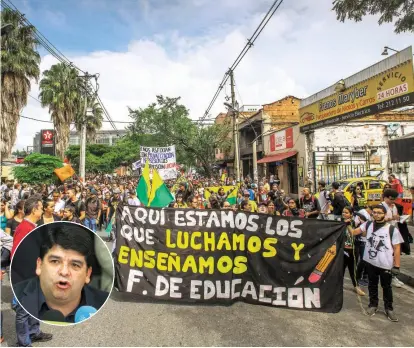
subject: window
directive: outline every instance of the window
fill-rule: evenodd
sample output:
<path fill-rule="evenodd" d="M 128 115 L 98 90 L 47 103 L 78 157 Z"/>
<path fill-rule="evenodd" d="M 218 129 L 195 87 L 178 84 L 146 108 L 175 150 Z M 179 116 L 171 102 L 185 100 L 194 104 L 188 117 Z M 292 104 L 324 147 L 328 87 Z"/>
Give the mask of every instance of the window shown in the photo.
<path fill-rule="evenodd" d="M 365 190 L 365 186 L 363 181 L 359 181 L 361 182 L 355 182 L 351 184 L 347 190 L 349 192 L 353 192 L 356 187 L 358 186 L 362 187 L 361 188 L 363 192 Z"/>
<path fill-rule="evenodd" d="M 365 152 L 361 151 L 353 151 L 352 154 L 352 158 L 355 159 L 365 159 Z"/>
<path fill-rule="evenodd" d="M 69 144 L 72 145 L 78 145 L 80 144 L 79 137 L 70 137 Z"/>
<path fill-rule="evenodd" d="M 97 144 L 105 144 L 109 145 L 110 143 L 110 138 L 106 137 L 104 138 L 98 138 L 96 141 Z"/>
<path fill-rule="evenodd" d="M 382 189 L 382 186 L 380 181 L 372 180 L 369 183 L 369 189 Z"/>

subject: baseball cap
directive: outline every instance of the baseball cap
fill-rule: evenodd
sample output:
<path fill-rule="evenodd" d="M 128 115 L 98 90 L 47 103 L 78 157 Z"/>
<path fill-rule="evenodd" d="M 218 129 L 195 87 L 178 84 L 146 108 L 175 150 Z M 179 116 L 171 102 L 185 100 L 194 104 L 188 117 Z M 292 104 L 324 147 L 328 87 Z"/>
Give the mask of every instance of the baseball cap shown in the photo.
<path fill-rule="evenodd" d="M 113 193 L 116 194 L 120 194 L 121 192 L 119 188 L 117 188 L 113 190 Z"/>
<path fill-rule="evenodd" d="M 250 197 L 250 195 L 249 191 L 245 190 L 244 193 L 244 195 L 249 195 Z"/>

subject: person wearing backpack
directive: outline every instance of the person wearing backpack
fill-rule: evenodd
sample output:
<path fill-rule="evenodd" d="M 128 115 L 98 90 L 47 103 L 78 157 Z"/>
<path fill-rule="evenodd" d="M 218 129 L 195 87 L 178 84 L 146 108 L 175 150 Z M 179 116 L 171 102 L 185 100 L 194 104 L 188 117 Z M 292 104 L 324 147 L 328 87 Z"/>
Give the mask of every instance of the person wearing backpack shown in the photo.
<path fill-rule="evenodd" d="M 397 322 L 398 319 L 394 312 L 393 306 L 392 277 L 400 274 L 400 244 L 404 242 L 397 228 L 386 222 L 386 208 L 382 205 L 373 206 L 373 221 L 368 221 L 364 223 L 358 228 L 354 229 L 348 224 L 347 230 L 355 236 L 360 235 L 364 236 L 367 240 L 363 258 L 366 263 L 366 267 L 368 275 L 369 305 L 366 314 L 372 317 L 378 310 L 379 299 L 378 294 L 378 285 L 379 279 L 383 290 L 383 296 L 385 313 L 388 319 L 393 322 Z"/>
<path fill-rule="evenodd" d="M 366 238 L 360 235 L 355 238 L 355 245 L 358 252 L 358 261 L 356 273 L 356 278 L 358 285 L 363 286 L 368 286 L 368 276 L 365 269 L 365 262 L 363 258 L 366 242 Z M 364 223 L 368 221 L 372 221 L 372 212 L 371 208 L 367 206 L 366 208 L 358 211 L 354 211 L 354 221 L 355 227 L 358 227 Z"/>
<path fill-rule="evenodd" d="M 333 182 L 332 185 L 331 198 L 332 196 L 332 203 L 334 219 L 338 221 L 339 220 L 341 219 L 343 209 L 347 206 L 352 206 L 352 205 L 346 198 L 343 193 L 343 192 L 339 191 L 340 184 L 337 182 Z"/>
<path fill-rule="evenodd" d="M 79 219 L 82 223 L 83 222 L 85 218 L 86 208 L 85 203 L 80 199 L 76 198 L 76 193 L 74 188 L 72 188 L 67 191 L 69 199 L 65 202 L 65 207 L 71 206 L 75 208 L 75 214 Z"/>
<path fill-rule="evenodd" d="M 318 218 L 319 214 L 321 210 L 318 199 L 317 199 L 310 193 L 310 189 L 305 187 L 302 191 L 303 195 L 300 199 L 299 204 L 299 208 L 304 210 L 305 212 L 305 217 L 308 218 Z"/>

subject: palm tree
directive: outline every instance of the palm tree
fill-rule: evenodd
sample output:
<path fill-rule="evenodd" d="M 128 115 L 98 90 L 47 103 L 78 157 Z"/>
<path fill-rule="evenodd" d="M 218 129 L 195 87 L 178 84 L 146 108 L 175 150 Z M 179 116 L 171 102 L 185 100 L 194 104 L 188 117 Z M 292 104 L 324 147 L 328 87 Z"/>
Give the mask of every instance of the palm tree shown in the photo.
<path fill-rule="evenodd" d="M 103 115 L 103 111 L 100 105 L 96 100 L 96 98 L 92 96 L 87 96 L 87 108 L 91 109 L 91 113 L 87 114 L 86 119 L 86 131 L 87 143 L 94 142 L 96 138 L 96 131 L 102 128 Z M 82 122 L 84 115 L 84 109 L 81 108 L 79 113 L 76 116 L 75 123 L 77 131 L 80 132 L 81 130 Z M 81 104 L 82 106 L 84 103 L 84 98 Z"/>
<path fill-rule="evenodd" d="M 38 42 L 35 36 L 35 27 L 23 24 L 18 13 L 10 9 L 4 8 L 1 13 L 1 23 L 13 24 L 13 29 L 4 36 L 2 36 L 1 45 L 1 97 L 2 103 L 0 127 L 1 151 L 2 158 L 9 156 L 16 139 L 16 132 L 20 117 L 20 112 L 27 104 L 27 99 L 31 86 L 31 79 L 38 80 L 40 73 L 39 67 L 41 58 L 36 49 Z"/>
<path fill-rule="evenodd" d="M 70 67 L 62 63 L 51 66 L 50 70 L 43 71 L 43 77 L 40 82 L 40 92 L 39 97 L 42 107 L 49 107 L 49 112 L 55 128 L 56 134 L 56 152 L 59 157 L 64 158 L 64 154 L 68 147 L 70 132 L 70 124 L 75 121 L 75 118 L 81 108 L 81 95 L 82 91 L 81 86 L 81 81 L 75 68 Z"/>

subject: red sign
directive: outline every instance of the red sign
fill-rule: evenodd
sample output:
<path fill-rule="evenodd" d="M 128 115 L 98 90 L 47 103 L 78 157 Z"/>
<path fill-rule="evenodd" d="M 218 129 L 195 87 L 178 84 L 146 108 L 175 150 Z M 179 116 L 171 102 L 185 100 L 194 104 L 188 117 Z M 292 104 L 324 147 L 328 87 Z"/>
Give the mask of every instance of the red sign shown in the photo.
<path fill-rule="evenodd" d="M 281 131 L 275 133 L 270 136 L 270 151 L 272 152 L 285 149 L 288 148 L 293 148 L 294 144 L 293 135 L 293 128 L 288 128 L 288 129 Z"/>
<path fill-rule="evenodd" d="M 42 146 L 53 146 L 53 144 L 54 130 L 42 130 L 41 135 L 41 140 Z"/>

